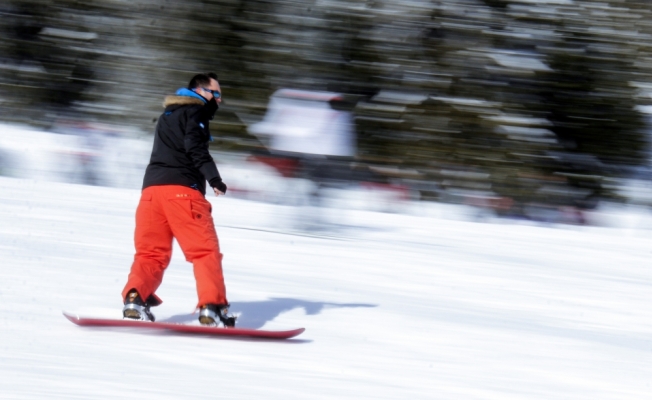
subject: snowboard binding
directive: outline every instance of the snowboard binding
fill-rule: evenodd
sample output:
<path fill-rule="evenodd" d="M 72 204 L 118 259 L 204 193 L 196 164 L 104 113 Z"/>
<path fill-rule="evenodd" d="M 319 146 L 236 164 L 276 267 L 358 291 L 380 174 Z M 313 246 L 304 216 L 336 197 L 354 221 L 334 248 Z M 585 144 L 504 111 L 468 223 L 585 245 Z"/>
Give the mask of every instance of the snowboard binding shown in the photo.
<path fill-rule="evenodd" d="M 150 310 L 150 305 L 146 302 L 143 301 L 136 290 L 131 290 L 126 297 L 124 306 L 123 311 L 123 318 L 126 319 L 140 320 L 153 322 L 155 321 L 155 317 Z"/>
<path fill-rule="evenodd" d="M 200 307 L 200 311 L 199 320 L 200 324 L 207 326 L 218 326 L 220 322 L 224 327 L 229 328 L 235 327 L 236 317 L 232 315 L 228 314 L 228 310 L 229 304 L 223 305 L 208 304 Z"/>

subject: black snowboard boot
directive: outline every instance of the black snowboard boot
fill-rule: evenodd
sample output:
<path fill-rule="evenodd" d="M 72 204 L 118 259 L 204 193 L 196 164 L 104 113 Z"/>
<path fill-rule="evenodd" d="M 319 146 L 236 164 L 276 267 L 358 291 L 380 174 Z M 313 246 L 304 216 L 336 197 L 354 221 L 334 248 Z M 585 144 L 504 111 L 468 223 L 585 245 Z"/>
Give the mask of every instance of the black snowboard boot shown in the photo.
<path fill-rule="evenodd" d="M 131 290 L 128 294 L 126 298 L 123 310 L 123 317 L 130 319 L 141 320 L 154 322 L 155 318 L 150 309 L 150 305 L 148 302 L 144 302 L 136 290 Z"/>
<path fill-rule="evenodd" d="M 202 325 L 215 326 L 220 322 L 226 327 L 235 327 L 236 317 L 228 314 L 228 310 L 229 304 L 223 305 L 208 304 L 200 307 L 199 321 Z"/>

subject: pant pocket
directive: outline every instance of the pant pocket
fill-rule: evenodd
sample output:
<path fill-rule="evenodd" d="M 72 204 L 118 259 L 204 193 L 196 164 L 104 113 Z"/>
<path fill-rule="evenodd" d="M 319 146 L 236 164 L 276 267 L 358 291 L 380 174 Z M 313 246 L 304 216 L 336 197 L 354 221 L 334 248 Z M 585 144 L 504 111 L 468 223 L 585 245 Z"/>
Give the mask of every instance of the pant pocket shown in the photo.
<path fill-rule="evenodd" d="M 136 214 L 136 228 L 141 230 L 146 229 L 153 225 L 152 221 L 153 215 L 152 206 L 152 195 L 149 193 L 143 193 L 137 207 Z"/>
<path fill-rule="evenodd" d="M 211 213 L 212 211 L 210 203 L 194 200 L 190 200 L 190 205 L 191 213 L 194 219 L 198 221 L 209 221 L 211 217 Z"/>
<path fill-rule="evenodd" d="M 212 206 L 208 201 L 204 200 L 194 200 L 194 199 L 190 201 L 191 212 L 194 222 L 200 226 L 204 229 L 205 233 L 212 237 L 216 235 L 213 219 L 211 214 L 212 210 Z"/>

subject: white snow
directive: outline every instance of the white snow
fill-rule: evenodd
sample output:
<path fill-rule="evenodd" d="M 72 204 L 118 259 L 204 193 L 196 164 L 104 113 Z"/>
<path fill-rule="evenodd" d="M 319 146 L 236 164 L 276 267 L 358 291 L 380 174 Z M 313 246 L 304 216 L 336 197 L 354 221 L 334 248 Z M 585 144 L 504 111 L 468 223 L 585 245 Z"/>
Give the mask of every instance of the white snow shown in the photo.
<path fill-rule="evenodd" d="M 482 223 L 451 219 L 450 208 L 414 208 L 402 215 L 355 210 L 325 209 L 328 229 L 304 234 L 291 229 L 299 209 L 224 197 L 210 197 L 222 249 L 229 298 L 242 327 L 278 329 L 305 327 L 307 332 L 287 342 L 221 339 L 150 332 L 77 327 L 61 316 L 61 310 L 98 315 L 121 315 L 121 293 L 133 256 L 134 213 L 139 197 L 139 190 L 87 186 L 4 177 L 0 181 L 0 398 L 5 399 L 215 399 L 612 399 L 652 399 L 652 242 L 649 230 L 627 227 L 615 228 L 543 226 L 509 223 Z M 192 270 L 177 247 L 159 294 L 165 303 L 154 310 L 158 320 L 191 321 L 196 298 Z"/>

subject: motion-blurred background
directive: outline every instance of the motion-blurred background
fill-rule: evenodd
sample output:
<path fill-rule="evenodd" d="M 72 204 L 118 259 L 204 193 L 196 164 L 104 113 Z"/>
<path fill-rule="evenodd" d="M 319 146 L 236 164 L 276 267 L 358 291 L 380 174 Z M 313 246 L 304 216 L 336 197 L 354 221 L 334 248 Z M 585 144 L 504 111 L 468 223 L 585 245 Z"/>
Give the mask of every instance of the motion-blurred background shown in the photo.
<path fill-rule="evenodd" d="M 219 75 L 224 101 L 211 127 L 215 140 L 210 146 L 233 195 L 272 201 L 298 201 L 290 195 L 302 190 L 313 205 L 322 202 L 321 188 L 353 188 L 391 202 L 414 201 L 465 204 L 501 217 L 580 224 L 588 223 L 585 214 L 607 203 L 652 206 L 650 127 L 652 107 L 652 2 L 639 0 L 435 0 L 411 1 L 301 0 L 297 1 L 219 0 L 174 1 L 162 0 L 43 1 L 4 0 L 0 6 L 0 175 L 138 188 L 148 159 L 153 131 L 163 97 L 184 86 L 196 72 L 214 71 Z"/>

